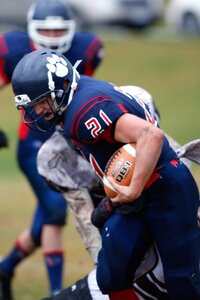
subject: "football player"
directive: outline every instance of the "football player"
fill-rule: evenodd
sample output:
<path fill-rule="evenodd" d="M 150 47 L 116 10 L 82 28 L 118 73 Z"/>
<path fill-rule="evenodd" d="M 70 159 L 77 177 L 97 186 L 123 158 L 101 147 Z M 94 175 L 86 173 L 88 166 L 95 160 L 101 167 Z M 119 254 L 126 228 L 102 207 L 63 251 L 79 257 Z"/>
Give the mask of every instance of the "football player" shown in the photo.
<path fill-rule="evenodd" d="M 128 93 L 116 85 L 84 76 L 80 76 L 76 69 L 77 65 L 73 66 L 59 51 L 46 49 L 32 52 L 22 59 L 15 69 L 12 79 L 16 108 L 24 110 L 24 122 L 30 126 L 34 125 L 42 130 L 46 130 L 57 124 L 62 124 L 65 134 L 90 162 L 97 174 L 102 177 L 107 162 L 111 156 L 122 144 L 136 142 L 136 162 L 130 186 L 120 186 L 110 178 L 110 182 L 119 194 L 110 200 L 117 209 L 104 225 L 102 233 L 102 247 L 98 255 L 97 274 L 97 282 L 103 294 L 108 294 L 111 300 L 120 299 L 137 300 L 132 285 L 132 279 L 145 254 L 152 243 L 155 240 L 163 265 L 165 281 L 170 300 L 200 299 L 200 273 L 199 269 L 200 251 L 200 232 L 197 225 L 197 212 L 199 204 L 199 192 L 195 181 L 188 169 L 179 159 L 175 151 L 170 147 L 169 143 L 162 130 L 157 126 L 157 122 L 144 102 Z M 37 70 L 33 71 L 36 64 Z M 45 122 L 45 127 L 41 121 Z"/>
<path fill-rule="evenodd" d="M 86 248 L 89 252 L 95 265 L 97 261 L 97 255 L 100 248 L 100 239 L 99 232 L 95 230 L 91 223 L 91 215 L 94 207 L 96 207 L 99 201 L 105 197 L 103 191 L 99 191 L 104 188 L 97 178 L 94 174 L 89 163 L 84 159 L 80 155 L 63 136 L 61 130 L 54 133 L 41 147 L 38 152 L 37 159 L 37 165 L 39 174 L 41 174 L 52 188 L 63 192 L 64 196 L 67 200 L 76 220 L 77 229 L 82 238 Z M 160 300 L 164 300 L 168 299 L 163 276 L 162 265 L 158 254 L 155 248 L 151 248 L 145 258 L 141 267 L 137 272 L 137 277 L 134 281 L 134 287 L 138 299 L 149 299 L 150 296 Z M 54 297 L 45 299 L 65 300 L 69 299 L 92 300 L 107 300 L 109 298 L 101 293 L 96 282 L 96 270 L 93 270 L 84 278 L 78 281 Z M 130 94 L 138 97 L 147 103 L 155 117 L 159 119 L 157 110 L 154 104 L 152 97 L 148 92 L 141 88 L 136 86 L 127 86 L 122 88 Z M 105 210 L 103 219 L 101 214 L 99 223 L 103 223 L 110 216 L 110 212 Z M 93 196 L 98 194 L 98 198 Z"/>
<path fill-rule="evenodd" d="M 54 129 L 46 133 L 31 130 L 21 122 L 19 126 L 18 135 L 18 162 L 21 169 L 33 190 L 37 199 L 37 203 L 30 228 L 25 229 L 17 238 L 12 248 L 4 258 L 0 264 L 0 300 L 12 300 L 11 281 L 14 274 L 15 267 L 28 256 L 38 247 L 42 246 L 49 281 L 50 291 L 51 295 L 57 293 L 61 288 L 64 254 L 61 236 L 62 228 L 66 221 L 67 205 L 65 200 L 60 193 L 55 192 L 46 185 L 42 177 L 38 174 L 36 166 L 36 158 L 38 150 L 45 140 L 53 133 Z M 10 83 L 12 74 L 15 67 L 19 60 L 28 53 L 40 48 L 48 47 L 54 49 L 58 49 L 67 57 L 74 62 L 78 59 L 82 59 L 82 63 L 78 68 L 80 73 L 91 76 L 100 64 L 103 58 L 103 45 L 98 36 L 85 32 L 76 32 L 76 25 L 69 7 L 59 0 L 38 0 L 30 9 L 28 13 L 28 33 L 24 32 L 8 32 L 0 35 L 0 88 Z"/>
<path fill-rule="evenodd" d="M 88 162 L 80 156 L 78 152 L 74 150 L 69 142 L 64 137 L 61 130 L 54 133 L 41 147 L 37 156 L 37 163 L 38 171 L 53 189 L 63 192 L 65 198 L 67 199 L 76 221 L 78 231 L 83 239 L 86 248 L 89 252 L 95 264 L 96 264 L 100 243 L 99 232 L 95 230 L 91 223 L 91 216 L 93 209 L 99 203 L 92 201 L 94 196 L 102 187 L 98 180 L 94 175 Z M 141 266 L 137 272 L 137 276 L 134 281 L 133 286 L 139 299 L 148 299 L 152 297 L 153 299 L 164 300 L 168 299 L 166 288 L 164 282 L 164 278 L 161 260 L 154 246 L 147 254 Z M 96 281 L 96 271 L 94 270 L 84 278 L 78 281 L 63 291 L 52 299 L 59 300 L 73 299 L 88 300 L 107 300 L 108 296 L 101 294 Z M 199 164 L 200 162 L 199 150 L 200 146 L 200 140 L 193 141 L 185 145 L 181 146 L 170 137 L 169 138 L 172 146 L 189 167 L 192 162 L 186 158 L 183 159 L 182 156 L 188 157 L 193 161 Z M 136 86 L 123 86 L 121 88 L 132 96 L 137 97 L 149 106 L 151 112 L 159 123 L 159 114 L 152 97 L 147 91 L 140 87 Z M 94 221 L 102 226 L 105 221 L 113 212 L 106 210 L 106 206 L 101 206 L 101 211 L 99 215 L 99 207 L 94 211 L 98 210 L 95 214 L 98 219 Z M 104 197 L 102 192 L 98 192 L 99 200 Z M 105 213 L 102 215 L 103 209 Z"/>

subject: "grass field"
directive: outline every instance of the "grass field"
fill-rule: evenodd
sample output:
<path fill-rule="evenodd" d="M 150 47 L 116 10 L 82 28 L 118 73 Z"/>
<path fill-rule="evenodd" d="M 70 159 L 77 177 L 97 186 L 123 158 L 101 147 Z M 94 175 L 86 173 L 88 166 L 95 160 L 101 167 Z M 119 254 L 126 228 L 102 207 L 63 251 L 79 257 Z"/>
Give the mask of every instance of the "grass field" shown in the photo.
<path fill-rule="evenodd" d="M 192 139 L 200 138 L 200 123 L 199 119 L 200 103 L 200 39 L 170 39 L 162 33 L 150 35 L 127 34 L 120 32 L 111 37 L 102 35 L 106 49 L 106 59 L 96 74 L 97 78 L 104 79 L 122 85 L 136 85 L 143 86 L 152 93 L 161 114 L 161 125 L 164 130 L 175 138 L 182 144 Z M 0 159 L 0 255 L 4 255 L 10 248 L 18 233 L 29 224 L 35 201 L 34 197 L 26 181 L 18 169 L 15 157 L 17 125 L 20 117 L 14 107 L 11 89 L 9 86 L 0 92 L 1 119 L 0 126 L 7 132 L 10 142 L 9 149 L 1 150 Z M 14 282 L 15 300 L 35 300 L 48 294 L 48 289 L 45 271 L 40 250 L 18 267 Z M 88 272 L 92 267 L 91 261 L 83 246 L 81 241 L 73 226 L 73 220 L 70 214 L 68 225 L 65 229 L 64 235 L 66 254 L 65 285 L 68 285 Z M 194 165 L 192 170 L 197 181 L 200 186 L 200 168 Z"/>

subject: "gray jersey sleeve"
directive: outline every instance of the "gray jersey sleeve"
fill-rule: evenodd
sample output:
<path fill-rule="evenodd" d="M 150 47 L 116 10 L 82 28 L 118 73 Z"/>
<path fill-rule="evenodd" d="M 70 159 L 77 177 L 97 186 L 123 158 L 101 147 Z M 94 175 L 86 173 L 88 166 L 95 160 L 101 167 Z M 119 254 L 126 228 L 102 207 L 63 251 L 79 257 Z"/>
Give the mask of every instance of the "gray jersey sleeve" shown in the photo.
<path fill-rule="evenodd" d="M 37 166 L 39 174 L 43 176 L 46 180 L 52 182 L 56 185 L 67 190 L 84 188 L 89 189 L 98 183 L 98 179 L 89 163 L 75 150 L 73 149 L 60 132 L 56 131 L 41 147 L 38 152 L 37 159 Z"/>

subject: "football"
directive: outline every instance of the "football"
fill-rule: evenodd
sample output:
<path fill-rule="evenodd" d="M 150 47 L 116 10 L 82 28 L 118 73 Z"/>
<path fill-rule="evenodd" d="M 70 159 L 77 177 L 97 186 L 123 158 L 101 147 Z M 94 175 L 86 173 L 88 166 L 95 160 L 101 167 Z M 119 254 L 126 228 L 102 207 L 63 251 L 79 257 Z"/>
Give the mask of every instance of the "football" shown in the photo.
<path fill-rule="evenodd" d="M 134 143 L 130 143 L 132 144 L 128 144 L 124 145 L 120 148 L 112 155 L 107 164 L 104 171 L 103 183 L 105 192 L 108 197 L 111 198 L 116 197 L 117 193 L 115 189 L 110 183 L 107 178 L 109 176 L 113 178 L 114 178 L 115 182 L 119 184 L 120 185 L 124 185 L 128 186 L 130 183 L 134 169 L 136 154 L 136 144 Z"/>

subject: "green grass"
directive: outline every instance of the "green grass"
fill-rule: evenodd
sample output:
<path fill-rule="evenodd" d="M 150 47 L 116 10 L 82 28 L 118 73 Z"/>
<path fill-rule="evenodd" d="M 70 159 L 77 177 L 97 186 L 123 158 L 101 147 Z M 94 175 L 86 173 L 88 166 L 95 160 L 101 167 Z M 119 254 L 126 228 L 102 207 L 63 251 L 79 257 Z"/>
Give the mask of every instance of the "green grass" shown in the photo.
<path fill-rule="evenodd" d="M 35 200 L 28 186 L 23 179 L 19 181 L 12 179 L 11 181 L 7 180 L 1 181 L 0 188 L 1 201 L 0 202 L 0 235 L 1 239 L 0 246 L 0 255 L 7 253 L 19 233 L 30 224 Z M 14 279 L 14 284 L 15 300 L 36 300 L 48 295 L 48 286 L 45 267 L 44 266 L 42 253 L 40 249 L 26 260 L 16 269 L 16 273 Z M 70 285 L 78 279 L 82 277 L 92 269 L 92 263 L 90 258 L 84 247 L 80 238 L 74 227 L 74 221 L 70 213 L 68 222 L 68 226 L 65 227 L 63 235 L 64 245 L 66 256 L 64 278 L 65 286 Z"/>
<path fill-rule="evenodd" d="M 199 111 L 200 103 L 199 99 L 200 95 L 200 40 L 185 40 L 176 42 L 158 41 L 152 40 L 148 38 L 133 37 L 127 41 L 115 41 L 106 43 L 106 53 L 110 58 L 106 60 L 98 73 L 98 77 L 123 85 L 132 84 L 142 86 L 151 92 L 161 113 L 161 123 L 163 128 L 181 142 L 185 142 L 191 138 L 195 138 L 200 135 L 199 124 Z"/>
<path fill-rule="evenodd" d="M 175 138 L 182 144 L 192 139 L 200 138 L 200 123 L 199 119 L 200 103 L 200 39 L 169 39 L 161 33 L 152 35 L 148 33 L 141 35 L 134 33 L 127 34 L 120 32 L 110 37 L 102 35 L 105 43 L 105 60 L 97 72 L 95 77 L 121 85 L 138 85 L 144 87 L 153 95 L 161 114 L 161 125 L 164 130 Z M 10 248 L 18 233 L 29 224 L 34 206 L 35 199 L 24 178 L 18 169 L 15 157 L 17 140 L 16 136 L 19 119 L 19 113 L 15 110 L 11 88 L 9 87 L 1 91 L 0 96 L 1 116 L 0 127 L 7 131 L 11 146 L 7 149 L 0 150 L 0 193 L 1 197 L 0 206 L 0 255 L 4 255 Z M 14 288 L 16 295 L 15 300 L 35 300 L 48 294 L 48 287 L 41 252 L 39 251 L 17 268 L 14 284 Z M 92 268 L 91 260 L 86 252 L 78 235 L 73 226 L 73 220 L 70 215 L 69 223 L 64 232 L 65 247 L 67 252 L 65 278 L 65 286 L 82 276 Z M 194 165 L 193 172 L 200 185 L 200 168 Z"/>

